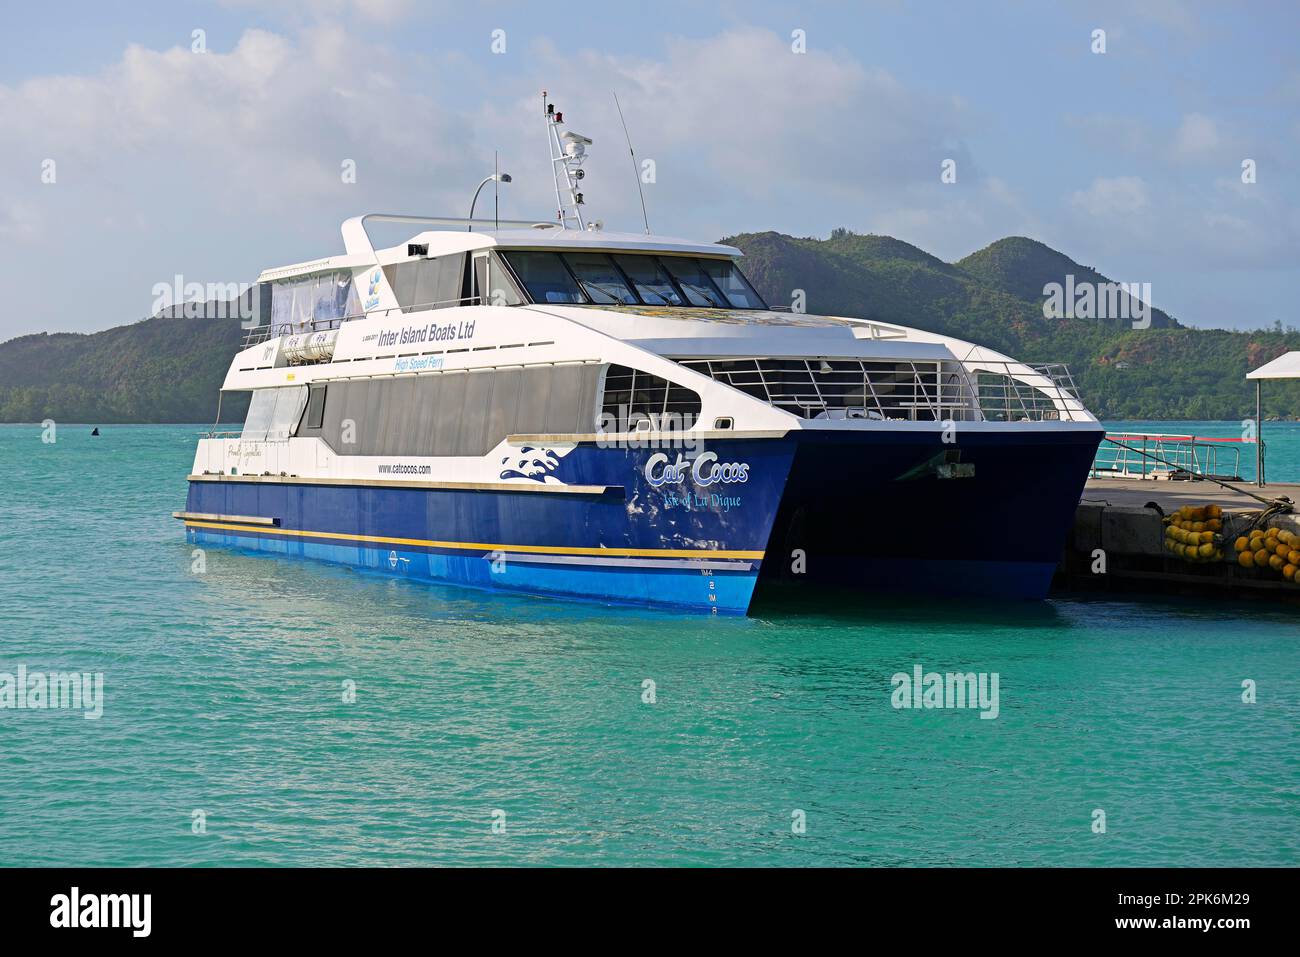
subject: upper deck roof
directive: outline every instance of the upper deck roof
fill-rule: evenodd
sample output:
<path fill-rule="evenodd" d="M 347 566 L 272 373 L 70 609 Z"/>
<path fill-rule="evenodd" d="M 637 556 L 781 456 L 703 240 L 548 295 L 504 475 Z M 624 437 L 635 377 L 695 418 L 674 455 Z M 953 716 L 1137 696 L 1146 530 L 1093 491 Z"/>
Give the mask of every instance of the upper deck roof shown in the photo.
<path fill-rule="evenodd" d="M 739 258 L 744 254 L 735 247 L 661 235 L 599 230 L 562 229 L 557 223 L 525 220 L 472 220 L 442 217 L 425 217 L 389 214 L 367 214 L 344 221 L 342 230 L 346 251 L 344 255 L 319 258 L 305 262 L 267 268 L 257 277 L 260 283 L 346 268 L 363 268 L 377 264 L 385 265 L 410 258 L 408 245 L 428 245 L 427 256 L 433 257 L 489 248 L 539 248 L 665 252 L 728 258 Z M 366 228 L 368 222 L 404 223 L 436 226 L 419 233 L 398 246 L 376 249 Z"/>
<path fill-rule="evenodd" d="M 420 233 L 409 242 L 429 245 L 429 256 L 459 252 L 469 248 L 503 247 L 508 248 L 544 248 L 662 251 L 731 258 L 743 256 L 740 250 L 730 246 L 652 234 L 591 230 L 562 229 L 549 224 L 544 228 L 477 229 L 471 232 L 455 233 L 434 230 Z"/>

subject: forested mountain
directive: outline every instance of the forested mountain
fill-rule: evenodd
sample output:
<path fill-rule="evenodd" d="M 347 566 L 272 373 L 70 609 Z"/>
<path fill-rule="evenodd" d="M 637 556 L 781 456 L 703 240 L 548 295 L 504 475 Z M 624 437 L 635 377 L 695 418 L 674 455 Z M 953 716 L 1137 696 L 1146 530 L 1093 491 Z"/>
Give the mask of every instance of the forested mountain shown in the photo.
<path fill-rule="evenodd" d="M 1243 378 L 1247 371 L 1286 351 L 1300 348 L 1300 333 L 1281 329 L 1241 332 L 1185 328 L 1159 309 L 1152 310 L 1150 328 L 1134 329 L 1128 319 L 1045 318 L 1043 288 L 1073 275 L 1075 284 L 1110 282 L 1105 276 L 1032 239 L 1005 238 L 953 264 L 893 238 L 835 230 L 829 239 L 796 238 L 773 232 L 742 234 L 723 240 L 747 253 L 741 265 L 770 304 L 791 304 L 797 290 L 804 291 L 806 311 L 899 322 L 989 346 L 1027 362 L 1068 362 L 1087 407 L 1104 419 L 1241 419 L 1254 413 L 1254 386 Z M 1300 417 L 1300 382 L 1270 382 L 1265 390 L 1265 414 Z"/>
<path fill-rule="evenodd" d="M 770 304 L 791 304 L 802 289 L 807 312 L 861 317 L 916 326 L 992 347 L 1028 362 L 1067 361 L 1088 407 L 1105 419 L 1240 419 L 1254 413 L 1254 388 L 1243 379 L 1247 370 L 1300 345 L 1300 333 L 1279 329 L 1239 332 L 1185 328 L 1159 309 L 1152 311 L 1150 329 L 1135 329 L 1124 319 L 1046 318 L 1043 287 L 1073 274 L 1075 283 L 1106 283 L 1106 277 L 1039 242 L 1021 237 L 1005 238 L 954 263 L 945 262 L 916 247 L 886 236 L 862 235 L 840 229 L 827 239 L 797 238 L 774 232 L 744 234 L 722 240 L 745 251 L 744 269 Z M 0 344 L 0 421 L 127 422 L 210 422 L 215 417 L 217 390 L 244 333 L 238 320 L 159 316 L 94 334 L 32 334 Z M 1300 383 L 1273 382 L 1265 389 L 1266 415 L 1300 416 Z M 227 400 L 222 419 L 240 420 L 246 403 Z"/>

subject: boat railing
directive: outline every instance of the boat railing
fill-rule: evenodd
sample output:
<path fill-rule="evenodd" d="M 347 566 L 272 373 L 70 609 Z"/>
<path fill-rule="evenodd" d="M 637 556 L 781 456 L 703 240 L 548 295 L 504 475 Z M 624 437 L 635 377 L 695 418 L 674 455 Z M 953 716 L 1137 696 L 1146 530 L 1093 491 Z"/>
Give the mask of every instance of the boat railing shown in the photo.
<path fill-rule="evenodd" d="M 1086 414 L 1068 366 L 1063 363 L 1028 364 L 1011 361 L 982 361 L 967 370 L 973 383 L 981 416 L 986 421 L 1020 421 L 1071 420 L 1076 414 Z"/>
<path fill-rule="evenodd" d="M 1253 440 L 1242 438 L 1197 436 L 1188 434 L 1108 432 L 1098 448 L 1090 474 L 1092 478 L 1110 477 L 1136 479 L 1188 480 L 1205 477 L 1241 481 L 1241 449 L 1243 444 L 1253 444 Z"/>
<path fill-rule="evenodd" d="M 339 329 L 346 322 L 369 317 L 386 316 L 395 312 L 405 313 L 426 309 L 448 308 L 458 306 L 482 304 L 482 297 L 473 296 L 370 310 L 362 313 L 350 314 L 340 317 L 273 322 L 255 327 L 249 331 L 242 341 L 241 349 L 246 349 L 274 338 L 286 335 L 302 335 Z"/>
<path fill-rule="evenodd" d="M 975 367 L 937 361 L 855 358 L 764 357 L 729 357 L 709 359 L 680 359 L 681 364 L 803 419 L 862 418 L 917 421 L 1035 421 L 1068 420 L 1086 413 L 1075 392 L 1072 378 L 1064 365 L 1033 366 L 1007 361 L 982 361 Z"/>

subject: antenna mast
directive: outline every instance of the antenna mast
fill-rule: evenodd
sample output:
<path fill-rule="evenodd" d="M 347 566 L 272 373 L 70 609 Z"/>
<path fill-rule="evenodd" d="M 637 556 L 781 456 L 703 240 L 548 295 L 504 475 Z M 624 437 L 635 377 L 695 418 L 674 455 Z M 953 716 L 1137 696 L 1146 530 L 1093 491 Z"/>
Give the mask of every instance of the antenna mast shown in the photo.
<path fill-rule="evenodd" d="M 636 180 L 642 210 L 645 233 L 649 235 L 650 231 L 639 169 L 637 165 L 634 152 L 624 117 L 622 113 L 616 91 L 612 91 L 625 136 L 634 170 L 634 176 Z"/>
<path fill-rule="evenodd" d="M 586 147 L 592 144 L 591 139 L 569 130 L 561 133 L 563 114 L 555 110 L 555 104 L 547 102 L 547 91 L 541 91 L 556 194 L 557 220 L 563 228 L 588 229 L 583 212 L 584 197 L 578 186 L 585 174 L 581 167 L 586 155 Z"/>

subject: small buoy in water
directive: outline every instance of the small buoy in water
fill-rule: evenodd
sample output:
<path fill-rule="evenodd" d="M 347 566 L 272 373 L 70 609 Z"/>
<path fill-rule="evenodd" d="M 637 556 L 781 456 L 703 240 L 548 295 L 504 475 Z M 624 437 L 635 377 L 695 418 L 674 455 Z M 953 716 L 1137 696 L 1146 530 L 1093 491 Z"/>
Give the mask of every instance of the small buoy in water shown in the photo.
<path fill-rule="evenodd" d="M 100 433 L 97 427 L 96 427 L 92 429 L 91 436 L 98 436 L 101 434 Z"/>

